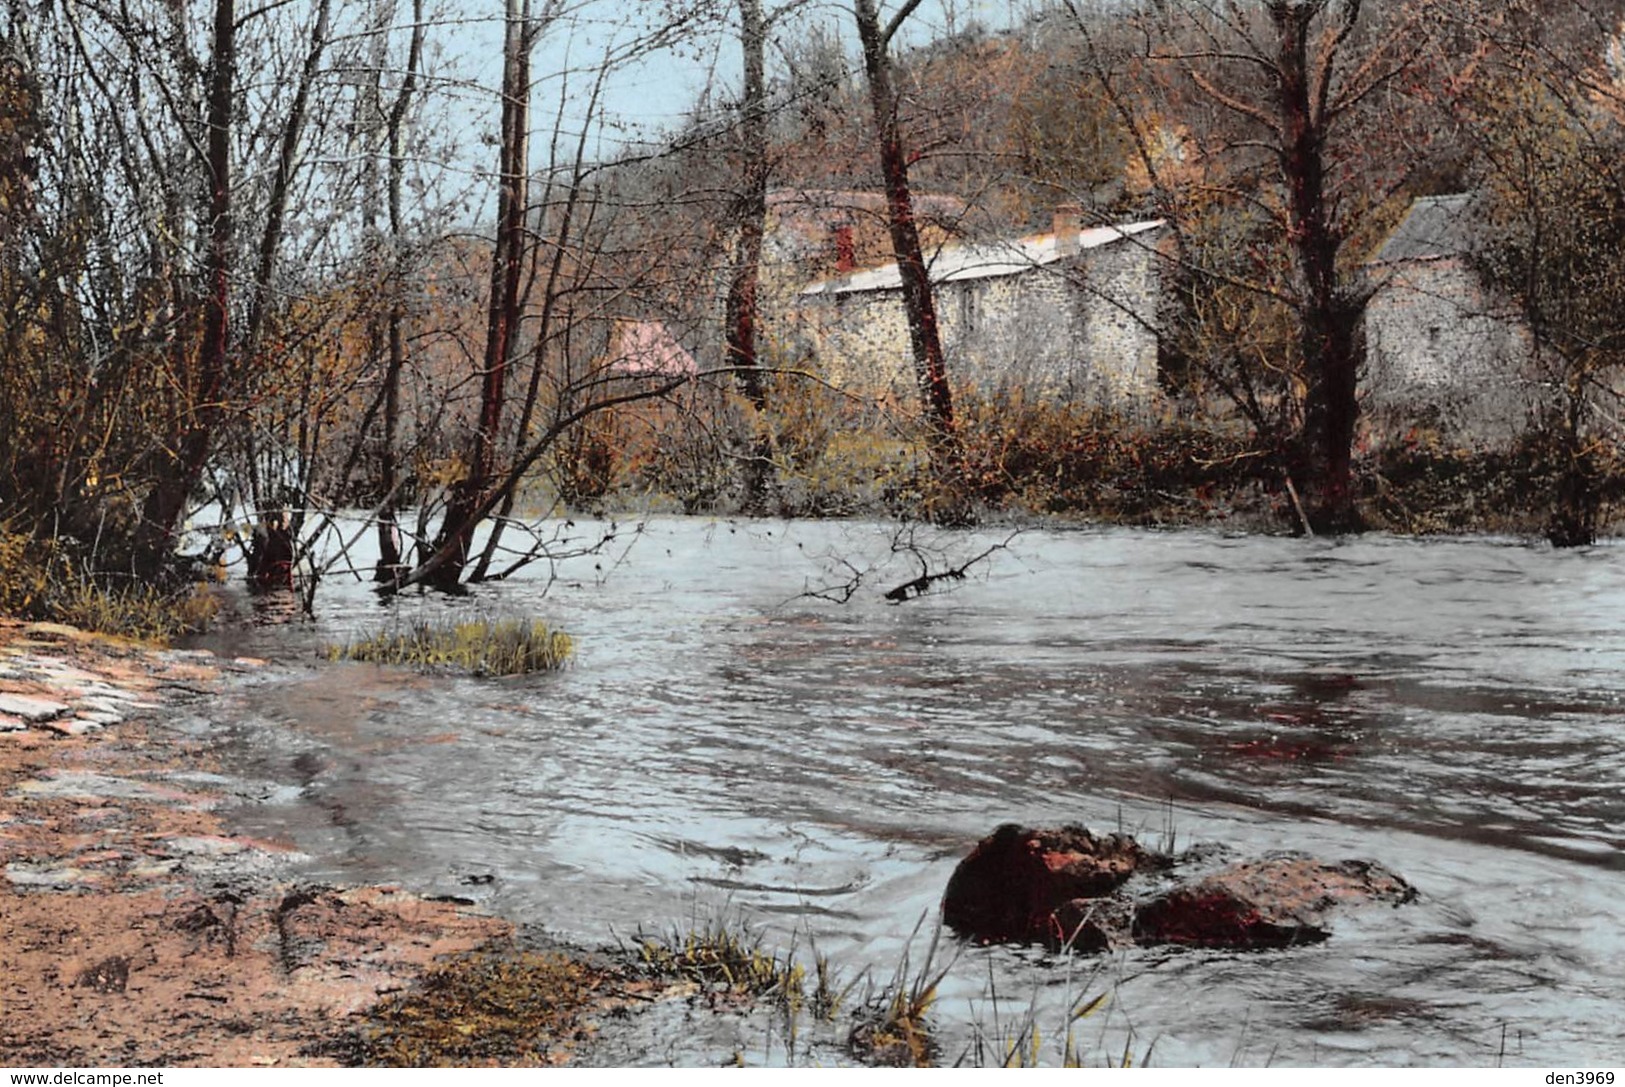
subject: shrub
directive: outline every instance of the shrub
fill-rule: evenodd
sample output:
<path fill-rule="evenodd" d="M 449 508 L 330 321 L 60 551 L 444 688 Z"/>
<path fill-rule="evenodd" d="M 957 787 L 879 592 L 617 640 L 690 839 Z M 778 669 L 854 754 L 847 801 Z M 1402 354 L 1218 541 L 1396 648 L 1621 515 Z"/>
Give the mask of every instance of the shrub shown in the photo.
<path fill-rule="evenodd" d="M 688 514 L 732 507 L 743 496 L 746 461 L 764 451 L 772 461 L 766 509 L 781 516 L 841 516 L 881 513 L 889 495 L 921 459 L 919 445 L 905 434 L 911 425 L 888 410 L 799 375 L 777 374 L 767 378 L 768 410 L 758 414 L 736 392 L 712 395 L 658 417 L 646 412 L 650 436 L 627 444 L 626 473 L 619 483 L 623 490 L 674 503 Z"/>
<path fill-rule="evenodd" d="M 1233 505 L 1259 502 L 1259 488 L 1274 486 L 1270 458 L 1241 430 L 1181 421 L 1141 422 L 1075 401 L 1042 399 L 1016 389 L 985 395 L 969 389 L 959 395 L 960 433 L 969 483 L 976 499 L 992 507 L 1040 513 L 1083 513 L 1105 520 L 1131 523 L 1190 522 L 1226 516 Z"/>
<path fill-rule="evenodd" d="M 177 636 L 204 628 L 217 612 L 217 602 L 202 584 L 178 578 L 170 585 L 97 570 L 72 542 L 59 539 L 41 540 L 0 526 L 0 612 L 22 618 L 62 623 L 93 632 L 164 643 Z"/>
<path fill-rule="evenodd" d="M 1423 433 L 1376 449 L 1362 465 L 1363 496 L 1374 527 L 1409 533 L 1488 532 L 1537 536 L 1547 530 L 1563 478 L 1563 455 L 1559 437 L 1546 430 L 1535 428 L 1505 448 L 1454 447 Z M 1594 495 L 1602 513 L 1625 504 L 1625 467 L 1616 446 L 1600 442 L 1589 449 L 1591 469 L 1596 473 Z"/>

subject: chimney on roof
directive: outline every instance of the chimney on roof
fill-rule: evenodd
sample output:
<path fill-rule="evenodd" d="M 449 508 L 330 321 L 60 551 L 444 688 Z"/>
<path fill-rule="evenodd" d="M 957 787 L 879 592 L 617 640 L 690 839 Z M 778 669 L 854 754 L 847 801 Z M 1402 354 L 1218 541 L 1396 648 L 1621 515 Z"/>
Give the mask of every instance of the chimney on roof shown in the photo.
<path fill-rule="evenodd" d="M 1063 257 L 1074 255 L 1080 250 L 1083 212 L 1081 205 L 1074 203 L 1057 205 L 1053 212 L 1052 227 L 1056 239 L 1057 253 Z"/>
<path fill-rule="evenodd" d="M 852 272 L 856 266 L 856 249 L 853 225 L 836 225 L 832 230 L 835 253 L 835 273 L 842 275 Z"/>

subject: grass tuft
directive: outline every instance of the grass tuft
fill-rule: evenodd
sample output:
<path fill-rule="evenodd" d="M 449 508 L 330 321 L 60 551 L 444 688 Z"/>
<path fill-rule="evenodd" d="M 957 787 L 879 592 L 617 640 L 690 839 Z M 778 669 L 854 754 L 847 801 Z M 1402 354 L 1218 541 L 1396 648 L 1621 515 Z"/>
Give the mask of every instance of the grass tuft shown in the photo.
<path fill-rule="evenodd" d="M 351 660 L 390 665 L 461 669 L 479 676 L 507 676 L 561 669 L 574 653 L 573 641 L 567 634 L 549 629 L 543 622 L 514 620 L 492 621 L 483 620 L 440 626 L 419 622 L 404 631 L 382 632 L 353 642 L 325 646 L 324 653 L 329 660 Z"/>
<path fill-rule="evenodd" d="M 848 1044 L 853 1055 L 869 1064 L 898 1067 L 930 1067 L 933 1063 L 938 1049 L 925 1017 L 936 1000 L 938 988 L 952 967 L 953 961 L 938 969 L 936 962 L 942 931 L 940 921 L 934 929 L 923 959 L 917 969 L 911 968 L 911 948 L 925 920 L 922 916 L 908 942 L 888 984 L 877 993 L 871 991 L 849 1037 Z"/>
<path fill-rule="evenodd" d="M 1105 962 L 1094 960 L 1081 978 L 1073 976 L 1074 957 L 1069 953 L 1066 958 L 1065 1000 L 1059 1007 L 1043 999 L 1050 978 L 1040 976 L 1030 996 L 1016 1001 L 1010 1015 L 1000 1018 L 1001 996 L 993 978 L 991 962 L 982 1012 L 973 1020 L 973 1036 L 954 1066 L 1015 1068 L 1064 1067 L 1144 1067 L 1150 1063 L 1155 1046 L 1154 1038 L 1136 1061 L 1133 1051 L 1137 1035 L 1129 1023 L 1120 1055 L 1105 1047 L 1106 1033 L 1117 993 L 1115 985 L 1108 984 Z M 1097 1016 L 1098 1039 L 1089 1044 L 1078 1037 L 1085 1020 Z M 1049 1015 L 1049 1030 L 1042 1029 L 1040 1019 Z M 983 1016 L 990 1013 L 991 1023 Z"/>
<path fill-rule="evenodd" d="M 845 1004 L 847 998 L 859 979 L 855 978 L 843 985 L 840 979 L 840 971 L 830 963 L 827 955 L 820 953 L 813 943 L 812 950 L 814 966 L 813 986 L 810 998 L 812 1011 L 815 1019 L 824 1022 L 833 1022 Z"/>
<path fill-rule="evenodd" d="M 794 950 L 782 955 L 764 949 L 761 936 L 739 925 L 731 925 L 724 919 L 715 919 L 686 932 L 675 930 L 666 936 L 637 935 L 632 951 L 639 969 L 652 976 L 688 980 L 701 985 L 746 996 L 772 999 L 792 1011 L 799 1011 L 804 997 L 805 968 L 795 960 Z"/>
<path fill-rule="evenodd" d="M 1043 1049 L 1046 1039 L 1038 1021 L 1038 997 L 1035 993 L 1032 1003 L 1025 1012 L 989 1038 L 984 1034 L 981 1024 L 977 1024 L 976 1037 L 967 1055 L 975 1066 L 1034 1068 L 1043 1067 Z M 1091 997 L 1085 989 L 1069 1002 L 1065 1009 L 1062 1028 L 1053 1036 L 1061 1068 L 1085 1067 L 1087 1052 L 1076 1037 L 1076 1028 L 1079 1022 L 1106 1007 L 1110 998 L 1110 991 L 1100 991 Z M 1121 1067 L 1131 1067 L 1131 1055 L 1125 1047 Z"/>
<path fill-rule="evenodd" d="M 203 583 L 179 579 L 151 582 L 97 570 L 81 550 L 55 539 L 38 540 L 0 524 L 0 614 L 65 624 L 87 631 L 163 645 L 178 636 L 205 628 L 218 610 L 218 601 Z"/>
<path fill-rule="evenodd" d="M 720 1005 L 741 1008 L 759 1001 L 778 1017 L 787 1061 L 795 1065 L 804 1027 L 809 1027 L 812 1046 L 831 1036 L 849 996 L 865 973 L 843 984 L 839 973 L 808 935 L 812 966 L 805 966 L 794 941 L 786 952 L 765 949 L 761 933 L 726 913 L 688 929 L 674 928 L 668 935 L 650 935 L 640 932 L 630 943 L 621 941 L 620 959 L 636 974 L 657 982 L 675 983 L 714 1010 Z M 770 1055 L 773 1033 L 767 1034 Z"/>
<path fill-rule="evenodd" d="M 114 586 L 81 580 L 59 588 L 53 599 L 50 614 L 53 620 L 88 631 L 131 638 L 155 644 L 167 644 L 176 637 L 206 628 L 218 612 L 218 600 L 202 584 L 167 592 L 142 584 Z"/>

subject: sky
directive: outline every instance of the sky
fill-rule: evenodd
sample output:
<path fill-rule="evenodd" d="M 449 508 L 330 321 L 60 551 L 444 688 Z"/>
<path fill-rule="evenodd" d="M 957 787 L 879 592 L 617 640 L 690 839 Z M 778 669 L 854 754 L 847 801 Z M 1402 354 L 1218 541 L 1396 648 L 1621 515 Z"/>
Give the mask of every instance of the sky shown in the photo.
<path fill-rule="evenodd" d="M 708 86 L 722 102 L 740 82 L 741 61 L 737 39 L 713 25 L 705 34 L 684 37 L 675 47 L 653 50 L 635 61 L 617 66 L 603 87 L 603 106 L 610 123 L 604 128 L 598 157 L 613 157 L 616 146 L 652 139 L 681 125 Z M 592 73 L 606 49 L 625 51 L 665 5 L 655 0 L 589 0 L 568 20 L 554 25 L 533 54 L 533 125 L 550 130 L 564 76 L 575 104 L 566 107 L 566 115 L 581 117 Z M 472 123 L 495 131 L 494 91 L 501 74 L 501 3 L 491 0 L 491 19 L 470 22 L 445 39 L 445 51 L 460 72 L 491 91 L 484 111 L 471 99 Z M 1032 6 L 1031 0 L 927 0 L 911 17 L 903 40 L 922 41 L 977 22 L 995 29 L 1010 25 Z M 804 33 L 810 20 L 835 29 L 848 44 L 849 55 L 855 60 L 856 50 L 850 7 L 827 0 L 809 0 L 774 32 L 778 38 Z M 897 4 L 882 0 L 882 18 L 888 18 Z M 768 60 L 770 79 L 777 59 L 770 47 Z M 767 0 L 769 11 L 779 5 Z"/>
<path fill-rule="evenodd" d="M 503 0 L 482 0 L 480 7 L 459 6 L 452 21 L 440 20 L 429 36 L 430 60 L 437 65 L 445 111 L 424 120 L 440 132 L 437 179 L 426 182 L 432 203 L 456 203 L 469 223 L 489 222 L 495 211 L 496 140 L 500 122 L 498 89 L 502 75 Z M 588 126 L 587 161 L 611 162 L 634 150 L 660 146 L 670 133 L 680 128 L 709 87 L 713 104 L 728 103 L 742 81 L 742 60 L 736 31 L 737 19 L 730 10 L 728 24 L 682 35 L 672 46 L 644 52 L 633 61 L 614 64 L 602 87 L 601 108 Z M 660 11 L 674 3 L 693 5 L 698 0 L 565 0 L 572 14 L 552 25 L 532 53 L 531 169 L 546 170 L 555 129 L 563 133 L 560 156 L 569 162 L 585 117 L 594 77 L 606 50 L 622 54 L 643 36 Z M 902 43 L 922 43 L 976 23 L 995 29 L 1011 26 L 1044 0 L 924 0 L 899 35 Z M 849 62 L 856 69 L 859 57 L 850 4 L 835 0 L 791 0 L 799 10 L 773 30 L 775 37 L 789 41 L 808 32 L 809 22 L 820 22 L 846 43 Z M 770 79 L 783 72 L 783 61 L 770 42 L 767 60 Z M 896 11 L 898 0 L 879 0 L 883 20 Z M 787 0 L 763 0 L 770 14 Z M 530 0 L 535 10 L 547 0 Z"/>

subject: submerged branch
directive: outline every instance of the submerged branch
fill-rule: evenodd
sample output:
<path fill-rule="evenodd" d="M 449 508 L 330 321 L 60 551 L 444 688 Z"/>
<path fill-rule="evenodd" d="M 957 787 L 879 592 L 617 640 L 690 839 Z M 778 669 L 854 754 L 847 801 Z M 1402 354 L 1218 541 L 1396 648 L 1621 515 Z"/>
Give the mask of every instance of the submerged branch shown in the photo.
<path fill-rule="evenodd" d="M 885 599 L 894 603 L 902 603 L 925 594 L 935 583 L 945 580 L 964 581 L 972 566 L 987 559 L 997 552 L 1008 549 L 1010 543 L 1021 530 L 1017 530 L 1000 543 L 992 544 L 973 557 L 956 566 L 932 572 L 925 557 L 910 539 L 906 547 L 899 547 L 894 542 L 894 550 L 909 550 L 920 562 L 922 571 L 919 577 L 895 586 L 884 594 Z"/>

